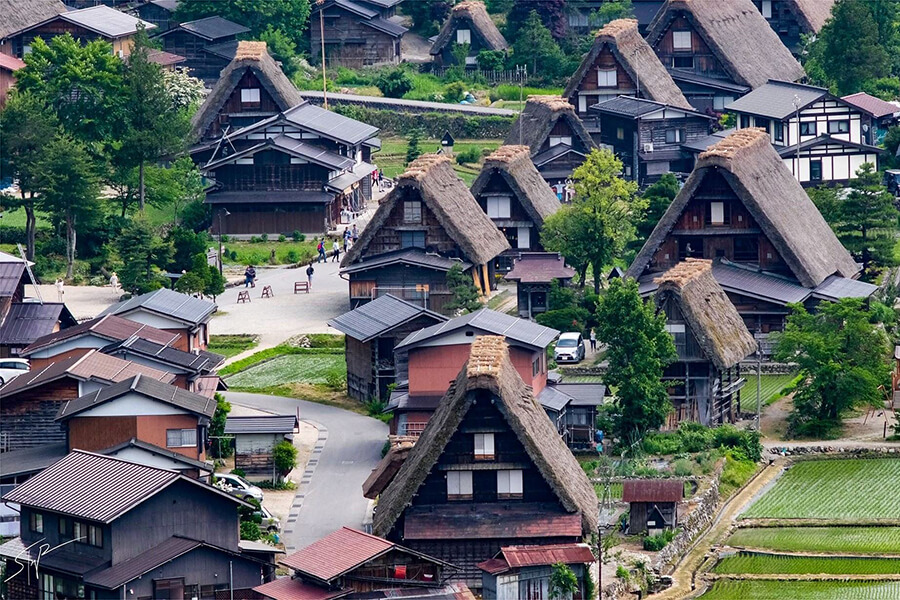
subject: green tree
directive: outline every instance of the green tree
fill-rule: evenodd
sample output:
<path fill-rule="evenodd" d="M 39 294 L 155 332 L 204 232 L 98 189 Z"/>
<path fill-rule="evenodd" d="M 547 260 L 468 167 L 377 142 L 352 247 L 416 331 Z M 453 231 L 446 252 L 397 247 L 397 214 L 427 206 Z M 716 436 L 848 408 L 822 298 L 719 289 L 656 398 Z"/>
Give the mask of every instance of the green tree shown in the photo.
<path fill-rule="evenodd" d="M 524 22 L 518 30 L 516 40 L 513 45 L 512 62 L 517 65 L 526 65 L 530 76 L 551 78 L 558 76 L 561 72 L 565 62 L 565 56 L 549 30 L 542 22 L 536 10 L 531 10 Z"/>
<path fill-rule="evenodd" d="M 590 27 L 602 27 L 612 21 L 617 19 L 634 18 L 633 6 L 631 0 L 611 0 L 601 4 L 599 8 L 590 15 Z"/>
<path fill-rule="evenodd" d="M 506 40 L 518 41 L 521 31 L 527 27 L 527 23 L 530 19 L 530 12 L 536 12 L 539 21 L 551 34 L 555 39 L 562 39 L 566 34 L 567 27 L 566 10 L 566 0 L 514 0 L 514 5 L 508 14 L 505 32 Z"/>
<path fill-rule="evenodd" d="M 406 155 L 406 164 L 407 166 L 416 159 L 423 153 L 419 146 L 419 142 L 421 133 L 418 128 L 413 128 L 410 133 L 408 139 L 408 145 Z"/>
<path fill-rule="evenodd" d="M 182 274 L 175 283 L 175 289 L 182 293 L 191 295 L 202 294 L 206 284 L 204 278 L 200 275 L 192 271 L 187 272 Z"/>
<path fill-rule="evenodd" d="M 793 434 L 819 436 L 826 435 L 840 425 L 841 419 L 850 408 L 866 405 L 879 406 L 884 396 L 879 387 L 890 383 L 889 351 L 887 338 L 881 329 L 871 323 L 861 299 L 846 299 L 836 303 L 821 303 L 816 313 L 811 315 L 802 304 L 791 305 L 792 312 L 788 317 L 785 332 L 776 336 L 775 357 L 778 361 L 795 363 L 799 366 L 801 379 L 793 400 L 793 412 L 790 418 L 790 429 Z"/>
<path fill-rule="evenodd" d="M 205 198 L 203 177 L 192 160 L 187 156 L 182 156 L 167 166 L 152 165 L 147 168 L 146 178 L 147 200 L 149 204 L 158 208 L 171 207 L 173 211 L 173 225 L 177 225 L 179 221 L 179 213 L 182 208 L 194 202 L 201 202 Z"/>
<path fill-rule="evenodd" d="M 662 426 L 671 408 L 666 385 L 662 379 L 664 368 L 677 357 L 672 337 L 666 330 L 665 314 L 657 314 L 653 302 L 644 302 L 639 295 L 637 282 L 631 279 L 615 279 L 599 302 L 596 331 L 598 339 L 608 347 L 607 358 L 609 363 L 605 383 L 616 388 L 616 403 L 621 415 L 616 424 L 616 432 L 623 441 L 633 436 L 641 437 L 646 431 Z"/>
<path fill-rule="evenodd" d="M 842 201 L 843 188 L 840 186 L 829 186 L 823 185 L 807 189 L 807 193 L 823 217 L 832 227 L 836 227 L 840 220 L 840 214 Z"/>
<path fill-rule="evenodd" d="M 279 477 L 282 478 L 286 476 L 296 467 L 297 449 L 290 441 L 283 440 L 274 445 L 272 453 L 276 471 Z"/>
<path fill-rule="evenodd" d="M 222 394 L 216 393 L 214 397 L 216 401 L 216 409 L 209 425 L 209 453 L 212 458 L 226 458 L 230 456 L 232 452 L 230 441 L 223 439 L 227 417 L 231 410 L 231 405 L 227 402 Z"/>
<path fill-rule="evenodd" d="M 552 599 L 562 599 L 575 596 L 574 595 L 578 590 L 578 580 L 573 570 L 564 563 L 560 562 L 552 565 L 549 581 L 549 597 Z"/>
<path fill-rule="evenodd" d="M 568 204 L 563 206 L 545 220 L 540 235 L 542 244 L 547 250 L 560 252 L 565 258 L 567 264 L 577 271 L 580 288 L 585 287 L 587 270 L 590 265 L 589 255 L 592 245 L 592 241 L 589 236 L 589 224 L 582 218 L 580 209 L 572 204 Z"/>
<path fill-rule="evenodd" d="M 298 72 L 297 57 L 297 44 L 284 32 L 269 25 L 258 37 L 262 41 L 266 43 L 268 51 L 273 58 L 281 63 L 282 69 L 288 78 L 292 78 Z"/>
<path fill-rule="evenodd" d="M 834 227 L 840 240 L 845 246 L 863 266 L 863 278 L 873 280 L 881 268 L 895 264 L 893 250 L 898 214 L 893 204 L 893 197 L 882 184 L 880 175 L 871 163 L 865 163 L 860 167 L 850 185 L 850 192 L 845 199 L 838 203 L 837 218 Z"/>
<path fill-rule="evenodd" d="M 398 67 L 389 71 L 380 73 L 373 83 L 385 96 L 395 98 L 401 98 L 414 87 L 413 81 L 407 70 L 401 67 Z"/>
<path fill-rule="evenodd" d="M 183 22 L 216 15 L 240 24 L 250 29 L 251 36 L 258 37 L 269 28 L 279 30 L 289 37 L 296 46 L 302 46 L 304 42 L 304 33 L 309 23 L 311 0 L 236 0 L 220 1 L 198 0 L 179 0 L 175 16 L 176 22 Z"/>
<path fill-rule="evenodd" d="M 412 20 L 412 29 L 425 37 L 429 37 L 438 33 L 438 29 L 446 20 L 449 16 L 453 2 L 446 0 L 418 0 L 414 2 L 404 2 L 400 10 L 406 15 L 410 16 Z"/>
<path fill-rule="evenodd" d="M 138 217 L 131 220 L 122 230 L 115 241 L 119 255 L 124 264 L 118 272 L 123 290 L 135 293 L 144 293 L 162 287 L 163 283 L 159 270 L 167 265 L 172 260 L 173 248 L 171 243 L 160 238 L 149 223 L 143 218 Z"/>
<path fill-rule="evenodd" d="M 680 190 L 680 185 L 676 177 L 670 173 L 666 173 L 656 182 L 647 187 L 642 195 L 647 204 L 646 212 L 636 227 L 638 241 L 642 242 L 647 239 Z"/>
<path fill-rule="evenodd" d="M 190 76 L 186 70 L 181 69 L 167 70 L 162 71 L 165 86 L 168 94 L 176 110 L 186 109 L 191 113 L 195 112 L 200 105 L 205 95 L 205 87 L 203 83 L 200 79 Z"/>
<path fill-rule="evenodd" d="M 36 223 L 35 206 L 35 164 L 45 144 L 54 137 L 58 128 L 58 122 L 53 111 L 39 99 L 28 93 L 18 93 L 14 91 L 9 97 L 5 108 L 0 114 L 0 177 L 16 179 L 19 190 L 19 197 L 7 196 L 3 201 L 4 207 L 9 208 L 23 207 L 26 214 L 26 257 L 30 260 L 34 260 Z"/>
<path fill-rule="evenodd" d="M 92 159 L 83 143 L 66 134 L 58 134 L 43 147 L 34 165 L 34 188 L 38 195 L 36 204 L 39 209 L 51 214 L 53 218 L 64 223 L 66 234 L 66 277 L 71 280 L 76 255 L 77 229 L 82 226 L 88 227 L 99 212 L 100 185 Z"/>
<path fill-rule="evenodd" d="M 472 312 L 481 308 L 482 306 L 479 293 L 473 282 L 471 274 L 465 273 L 459 265 L 455 263 L 446 274 L 448 288 L 452 295 L 452 299 L 445 306 L 448 310 L 455 311 L 460 310 L 466 312 Z"/>
<path fill-rule="evenodd" d="M 504 68 L 506 57 L 504 51 L 492 50 L 481 50 L 476 57 L 476 63 L 479 69 L 489 71 L 498 71 Z"/>

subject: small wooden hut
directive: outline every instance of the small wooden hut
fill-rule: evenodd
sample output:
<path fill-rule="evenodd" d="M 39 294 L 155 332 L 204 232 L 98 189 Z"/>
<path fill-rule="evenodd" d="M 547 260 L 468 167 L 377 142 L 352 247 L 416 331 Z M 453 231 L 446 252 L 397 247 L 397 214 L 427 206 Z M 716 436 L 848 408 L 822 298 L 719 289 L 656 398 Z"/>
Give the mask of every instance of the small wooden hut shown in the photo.
<path fill-rule="evenodd" d="M 683 499 L 684 489 L 684 484 L 682 480 L 630 480 L 623 483 L 623 501 L 629 504 L 629 510 L 628 533 L 633 535 L 644 533 L 651 535 L 676 528 L 678 524 L 678 503 Z"/>

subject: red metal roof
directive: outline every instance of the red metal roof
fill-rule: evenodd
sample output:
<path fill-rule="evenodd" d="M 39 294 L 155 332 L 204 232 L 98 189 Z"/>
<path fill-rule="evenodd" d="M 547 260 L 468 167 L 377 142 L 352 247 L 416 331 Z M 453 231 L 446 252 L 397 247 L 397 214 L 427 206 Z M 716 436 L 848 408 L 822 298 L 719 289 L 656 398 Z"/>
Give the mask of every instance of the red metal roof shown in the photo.
<path fill-rule="evenodd" d="M 342 528 L 291 555 L 281 560 L 280 563 L 310 577 L 327 582 L 393 548 L 394 544 L 381 538 L 347 527 Z"/>
<path fill-rule="evenodd" d="M 25 62 L 15 57 L 0 53 L 0 68 L 10 71 L 15 71 L 22 68 L 26 66 Z"/>
<path fill-rule="evenodd" d="M 511 271 L 506 274 L 505 279 L 525 283 L 549 283 L 555 279 L 570 279 L 574 277 L 575 270 L 566 266 L 565 262 L 558 253 L 547 253 L 543 252 L 527 253 L 523 252 L 515 262 Z"/>
<path fill-rule="evenodd" d="M 528 504 L 506 506 L 490 504 L 477 505 L 469 504 L 461 505 L 441 505 L 439 509 L 433 511 L 428 508 L 414 507 L 405 511 L 404 538 L 411 540 L 436 539 L 463 539 L 536 538 L 557 537 L 582 538 L 581 513 L 565 513 L 559 507 Z"/>
<path fill-rule="evenodd" d="M 312 585 L 288 577 L 275 580 L 252 589 L 266 598 L 274 600 L 332 600 L 349 594 L 353 590 L 341 590 L 335 591 Z"/>
<path fill-rule="evenodd" d="M 501 548 L 501 552 L 507 564 L 512 568 L 533 566 L 552 565 L 558 563 L 568 564 L 591 563 L 596 560 L 589 547 L 585 544 L 558 544 L 544 546 L 534 545 L 505 547 Z"/>
<path fill-rule="evenodd" d="M 495 575 L 503 573 L 509 570 L 509 565 L 504 559 L 498 558 L 492 558 L 477 564 L 476 566 L 480 569 L 492 575 Z"/>
<path fill-rule="evenodd" d="M 623 483 L 623 502 L 678 502 L 683 499 L 684 483 L 680 480 L 630 480 Z"/>
<path fill-rule="evenodd" d="M 102 316 L 42 337 L 23 350 L 22 355 L 28 355 L 41 348 L 52 346 L 65 340 L 79 336 L 93 334 L 109 340 L 124 341 L 134 336 L 161 344 L 166 345 L 170 344 L 177 340 L 178 334 L 168 332 L 146 325 L 113 315 Z"/>
<path fill-rule="evenodd" d="M 842 97 L 842 100 L 878 118 L 900 112 L 900 108 L 886 101 L 863 92 L 857 93 Z"/>

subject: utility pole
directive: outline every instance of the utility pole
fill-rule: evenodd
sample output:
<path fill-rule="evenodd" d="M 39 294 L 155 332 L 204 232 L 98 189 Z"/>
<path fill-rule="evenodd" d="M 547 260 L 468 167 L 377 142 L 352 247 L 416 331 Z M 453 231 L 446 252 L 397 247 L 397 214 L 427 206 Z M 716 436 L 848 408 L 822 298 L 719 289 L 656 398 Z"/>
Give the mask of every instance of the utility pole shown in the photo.
<path fill-rule="evenodd" d="M 757 346 L 757 380 L 756 401 L 757 405 L 756 416 L 756 431 L 761 432 L 760 420 L 761 416 L 761 369 L 762 359 L 761 342 L 760 338 L 761 332 L 758 326 L 755 338 L 756 336 Z"/>
<path fill-rule="evenodd" d="M 325 53 L 324 24 L 324 0 L 317 0 L 317 4 L 319 5 L 320 23 L 321 52 L 322 72 L 324 109 L 328 110 L 327 91 L 326 66 Z"/>
<path fill-rule="evenodd" d="M 795 113 L 797 124 L 797 133 L 795 157 L 796 167 L 796 177 L 799 182 L 800 180 L 800 149 L 801 135 L 800 112 L 801 100 L 797 94 L 795 94 L 792 99 L 792 103 L 795 109 Z"/>
<path fill-rule="evenodd" d="M 520 86 L 520 104 L 522 105 L 521 109 L 524 113 L 524 97 L 523 99 L 525 81 L 527 78 L 527 64 L 525 65 L 517 66 L 517 75 L 519 79 Z M 519 125 L 519 145 L 523 145 L 523 120 L 520 112 Z"/>
<path fill-rule="evenodd" d="M 224 209 L 218 213 L 219 222 L 218 233 L 218 255 L 219 269 L 220 275 L 223 275 L 223 250 L 222 239 L 223 221 L 223 217 L 231 214 L 227 209 Z"/>

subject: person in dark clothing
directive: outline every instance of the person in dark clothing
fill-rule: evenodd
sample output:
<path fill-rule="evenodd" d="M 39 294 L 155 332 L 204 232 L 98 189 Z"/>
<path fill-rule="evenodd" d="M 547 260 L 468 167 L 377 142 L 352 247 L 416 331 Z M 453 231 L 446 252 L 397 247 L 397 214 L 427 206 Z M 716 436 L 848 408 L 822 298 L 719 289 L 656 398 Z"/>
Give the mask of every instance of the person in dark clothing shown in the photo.
<path fill-rule="evenodd" d="M 312 282 L 314 271 L 313 263 L 311 261 L 310 263 L 307 269 L 306 268 L 306 273 L 308 281 L 309 290 L 311 291 Z"/>

